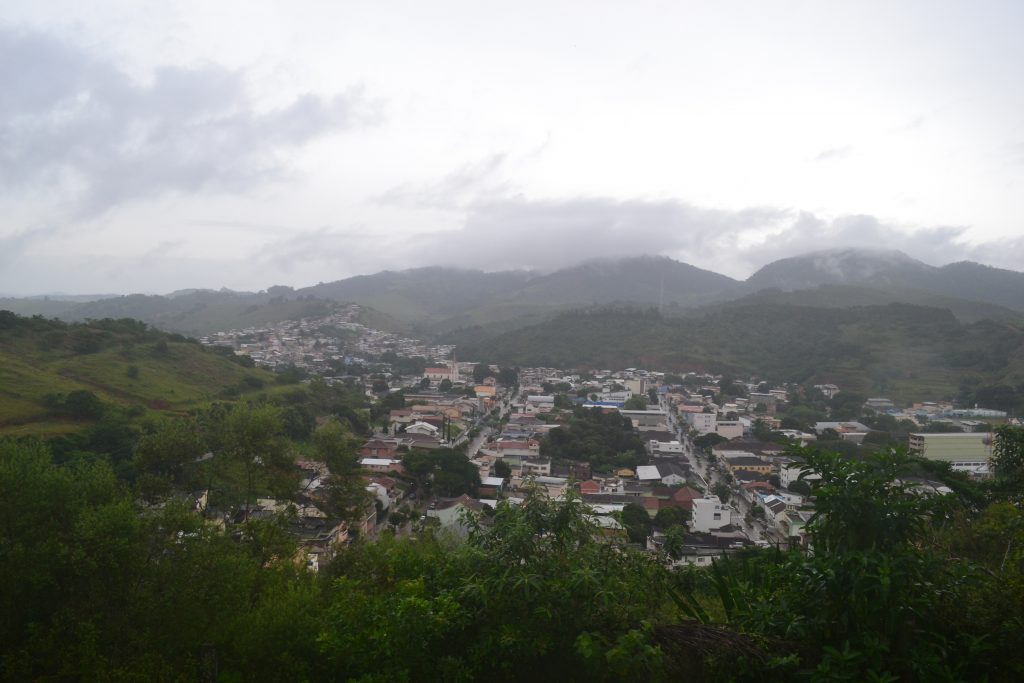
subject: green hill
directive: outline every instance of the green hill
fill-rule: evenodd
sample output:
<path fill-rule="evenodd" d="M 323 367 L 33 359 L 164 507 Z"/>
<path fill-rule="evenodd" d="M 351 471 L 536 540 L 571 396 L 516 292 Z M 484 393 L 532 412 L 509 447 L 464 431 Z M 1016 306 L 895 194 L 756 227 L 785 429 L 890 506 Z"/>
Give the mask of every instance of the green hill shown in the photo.
<path fill-rule="evenodd" d="M 270 292 L 257 294 L 242 292 L 198 290 L 175 296 L 153 296 L 137 294 L 100 300 L 80 305 L 58 316 L 66 320 L 112 319 L 133 318 L 164 330 L 197 336 L 217 331 L 257 326 L 287 320 L 327 315 L 336 307 L 335 302 L 317 300 L 312 297 L 290 298 L 286 295 Z"/>
<path fill-rule="evenodd" d="M 245 367 L 230 356 L 203 347 L 183 337 L 156 331 L 135 320 L 105 320 L 71 324 L 39 318 L 24 318 L 7 311 L 0 311 L 0 434 L 33 434 L 62 432 L 76 430 L 84 417 L 62 403 L 69 396 L 91 391 L 100 400 L 142 413 L 149 411 L 182 411 L 215 399 L 258 389 L 275 378 L 270 372 Z"/>
<path fill-rule="evenodd" d="M 684 317 L 671 318 L 633 308 L 605 308 L 570 312 L 543 323 L 483 339 L 477 336 L 460 345 L 459 354 L 493 363 L 537 366 L 607 368 L 636 366 L 665 370 L 700 370 L 757 374 L 780 382 L 833 382 L 847 389 L 917 400 L 950 398 L 958 394 L 962 382 L 1017 385 L 1024 382 L 1024 325 L 1018 322 L 981 321 L 969 324 L 959 321 L 949 310 L 905 304 L 835 308 L 759 303 L 706 309 Z"/>
<path fill-rule="evenodd" d="M 507 292 L 520 288 L 531 276 L 523 271 L 511 271 L 488 273 L 476 270 L 436 267 L 427 267 L 400 271 L 385 271 L 370 275 L 358 276 L 296 290 L 297 295 L 306 295 L 337 301 L 354 302 L 371 307 L 396 318 L 418 323 L 446 318 L 483 305 Z"/>

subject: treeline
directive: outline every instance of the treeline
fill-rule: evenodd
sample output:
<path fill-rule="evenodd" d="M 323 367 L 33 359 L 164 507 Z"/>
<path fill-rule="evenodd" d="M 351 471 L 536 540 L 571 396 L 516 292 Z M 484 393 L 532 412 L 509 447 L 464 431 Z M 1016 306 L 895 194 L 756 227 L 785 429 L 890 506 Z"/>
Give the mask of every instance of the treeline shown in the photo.
<path fill-rule="evenodd" d="M 820 513 L 810 527 L 815 551 L 750 550 L 717 562 L 712 570 L 671 569 L 665 555 L 642 553 L 605 541 L 578 498 L 554 501 L 532 491 L 518 508 L 501 503 L 492 516 L 468 517 L 465 542 L 431 535 L 355 544 L 318 576 L 293 562 L 294 545 L 274 522 L 250 521 L 239 534 L 227 535 L 172 500 L 159 507 L 140 507 L 138 499 L 103 460 L 57 464 L 39 443 L 0 442 L 0 659 L 0 671 L 6 680 L 78 679 L 91 680 L 489 681 L 946 680 L 1017 681 L 1024 673 L 1024 515 L 1020 508 L 1024 471 L 1024 430 L 1004 428 L 997 435 L 995 481 L 980 486 L 948 472 L 940 473 L 954 493 L 938 496 L 905 474 L 915 463 L 896 450 L 858 462 L 815 451 L 793 451 L 822 476 L 814 491 Z"/>
<path fill-rule="evenodd" d="M 29 317 L 19 316 L 9 311 L 0 310 L 0 342 L 11 343 L 29 341 L 40 350 L 46 352 L 62 352 L 81 355 L 92 354 L 107 348 L 116 347 L 128 350 L 141 349 L 147 345 L 151 353 L 166 353 L 168 342 L 200 344 L 197 340 L 179 334 L 162 332 L 138 320 L 130 318 L 90 320 L 83 322 L 68 323 L 55 319 L 46 319 L 39 316 Z M 252 363 L 250 359 L 237 357 L 231 352 L 230 357 L 241 363 Z M 226 358 L 230 355 L 222 352 Z"/>

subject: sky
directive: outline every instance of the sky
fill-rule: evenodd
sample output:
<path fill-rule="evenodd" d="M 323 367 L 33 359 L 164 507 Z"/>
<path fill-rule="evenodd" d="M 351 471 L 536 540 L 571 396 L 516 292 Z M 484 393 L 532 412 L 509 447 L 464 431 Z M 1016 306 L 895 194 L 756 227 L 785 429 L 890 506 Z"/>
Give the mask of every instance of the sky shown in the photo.
<path fill-rule="evenodd" d="M 1024 40 L 1024 2 L 921 1 L 633 2 L 567 1 L 470 2 L 191 0 L 6 0 L 0 14 L 0 294 L 165 292 L 195 287 L 259 290 L 277 284 L 303 286 L 381 270 L 442 264 L 491 271 L 518 267 L 547 270 L 595 258 L 658 253 L 741 279 L 777 257 L 848 246 L 899 250 L 935 266 L 964 259 L 1024 271 Z"/>

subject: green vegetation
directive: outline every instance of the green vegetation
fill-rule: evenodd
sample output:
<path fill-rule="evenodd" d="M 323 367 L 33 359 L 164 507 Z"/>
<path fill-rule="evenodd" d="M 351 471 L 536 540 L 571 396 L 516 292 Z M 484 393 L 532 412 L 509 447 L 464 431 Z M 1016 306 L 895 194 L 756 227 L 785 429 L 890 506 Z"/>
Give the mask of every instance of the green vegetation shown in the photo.
<path fill-rule="evenodd" d="M 60 464 L 37 442 L 0 441 L 0 565 L 5 590 L 0 592 L 0 677 L 5 679 L 333 681 L 540 680 L 578 681 L 760 680 L 1020 680 L 1024 664 L 1024 515 L 1019 506 L 1023 438 L 1018 427 L 998 431 L 998 480 L 982 486 L 893 450 L 856 462 L 813 450 L 792 451 L 822 477 L 815 490 L 819 512 L 809 527 L 815 552 L 750 549 L 719 562 L 710 570 L 669 568 L 666 556 L 632 550 L 606 541 L 578 497 L 555 502 L 532 490 L 520 507 L 501 502 L 492 516 L 468 517 L 469 536 L 462 542 L 423 530 L 416 539 L 384 538 L 348 548 L 319 576 L 300 569 L 282 519 L 247 520 L 226 534 L 171 498 L 160 506 L 146 508 L 105 459 L 80 458 Z M 186 459 L 174 455 L 202 450 L 188 428 L 167 426 L 140 443 L 136 458 L 172 478 Z M 256 406 L 224 417 L 224 454 L 244 444 L 262 450 L 275 412 Z M 924 470 L 949 482 L 953 495 L 921 495 L 909 481 Z M 679 518 L 659 515 L 654 524 L 668 527 L 666 554 L 680 551 Z M 638 531 L 651 525 L 645 511 L 623 513 Z M 328 448 L 335 440 L 325 433 L 319 440 Z"/>
<path fill-rule="evenodd" d="M 0 434 L 42 434 L 67 433 L 80 428 L 84 422 L 101 418 L 106 406 L 143 413 L 152 410 L 181 413 L 223 397 L 234 397 L 253 393 L 275 378 L 271 373 L 246 367 L 242 359 L 209 350 L 183 337 L 156 331 L 135 320 L 104 320 L 70 324 L 38 318 L 25 318 L 0 310 Z"/>
<path fill-rule="evenodd" d="M 555 459 L 589 462 L 595 471 L 606 472 L 618 467 L 633 468 L 648 461 L 646 452 L 629 418 L 621 415 L 617 411 L 605 412 L 600 410 L 575 407 L 567 423 L 551 430 L 541 441 L 541 456 Z"/>
<path fill-rule="evenodd" d="M 696 370 L 749 375 L 755 373 L 774 382 L 808 383 L 833 382 L 854 393 L 890 396 L 896 400 L 951 399 L 958 395 L 978 396 L 978 391 L 995 391 L 1018 409 L 1024 406 L 1024 323 L 986 321 L 962 324 L 947 310 L 902 304 L 834 309 L 763 303 L 758 305 L 739 305 L 701 311 L 683 318 L 665 317 L 652 310 L 609 308 L 570 312 L 544 323 L 511 332 L 463 347 L 461 353 L 505 364 L 560 367 L 610 367 L 653 366 L 671 370 Z"/>
<path fill-rule="evenodd" d="M 480 484 L 479 470 L 461 451 L 450 449 L 435 449 L 429 452 L 411 451 L 402 458 L 402 464 L 406 471 L 417 479 L 421 488 L 428 480 L 432 480 L 433 492 L 444 497 L 454 497 L 464 494 L 475 495 Z"/>
<path fill-rule="evenodd" d="M 646 410 L 648 405 L 645 397 L 640 395 L 634 395 L 627 400 L 624 405 L 624 409 L 629 410 Z"/>

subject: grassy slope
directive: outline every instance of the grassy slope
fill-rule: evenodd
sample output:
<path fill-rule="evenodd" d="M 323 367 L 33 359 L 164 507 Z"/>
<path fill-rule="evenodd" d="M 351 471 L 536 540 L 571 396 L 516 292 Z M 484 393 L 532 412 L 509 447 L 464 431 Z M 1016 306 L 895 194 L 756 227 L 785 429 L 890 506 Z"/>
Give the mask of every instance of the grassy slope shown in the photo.
<path fill-rule="evenodd" d="M 13 334 L 0 331 L 0 434 L 57 433 L 78 428 L 78 423 L 53 419 L 49 416 L 43 400 L 46 395 L 88 389 L 105 401 L 126 406 L 140 406 L 150 410 L 183 411 L 214 399 L 225 388 L 238 385 L 247 376 L 271 383 L 274 377 L 268 372 L 244 367 L 192 343 L 168 341 L 166 353 L 157 351 L 153 343 L 126 343 L 115 334 L 108 345 L 93 353 L 77 353 L 52 339 L 45 341 L 40 337 L 44 332 Z M 129 377 L 128 370 L 132 365 L 138 368 L 138 378 Z M 47 333 L 60 335 L 53 328 Z M 82 329 L 79 325 L 65 329 Z"/>

